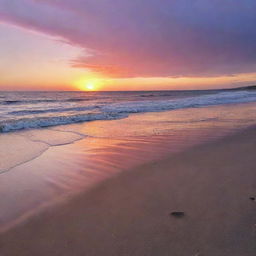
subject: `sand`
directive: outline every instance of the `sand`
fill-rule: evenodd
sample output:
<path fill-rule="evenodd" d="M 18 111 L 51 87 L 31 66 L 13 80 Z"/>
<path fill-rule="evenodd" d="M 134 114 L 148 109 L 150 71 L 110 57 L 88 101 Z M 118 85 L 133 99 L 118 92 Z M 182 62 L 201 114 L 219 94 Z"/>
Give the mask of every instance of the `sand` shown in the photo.
<path fill-rule="evenodd" d="M 87 255 L 122 256 L 126 255 L 139 256 L 147 255 L 172 256 L 198 255 L 217 256 L 255 256 L 256 250 L 256 202 L 249 198 L 256 196 L 255 159 L 256 137 L 256 129 L 250 129 L 234 136 L 225 138 L 216 142 L 194 147 L 186 152 L 175 154 L 163 160 L 147 164 L 120 174 L 103 182 L 88 192 L 81 194 L 72 200 L 63 204 L 49 209 L 4 233 L 0 237 L 0 256 L 19 256 L 32 255 L 43 256 Z M 169 214 L 175 211 L 183 211 L 185 216 L 178 218 Z"/>

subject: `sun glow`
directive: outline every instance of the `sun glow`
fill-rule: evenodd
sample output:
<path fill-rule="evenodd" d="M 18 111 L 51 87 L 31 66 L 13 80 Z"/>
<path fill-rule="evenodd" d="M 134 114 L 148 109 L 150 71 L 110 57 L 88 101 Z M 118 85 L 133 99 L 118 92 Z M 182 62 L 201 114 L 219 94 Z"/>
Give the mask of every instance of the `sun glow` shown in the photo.
<path fill-rule="evenodd" d="M 103 80 L 98 78 L 92 78 L 88 79 L 88 78 L 86 79 L 81 79 L 75 82 L 76 87 L 80 90 L 85 91 L 96 91 L 100 90 L 103 84 Z"/>
<path fill-rule="evenodd" d="M 91 82 L 90 82 L 86 84 L 85 87 L 87 90 L 94 90 L 95 88 L 94 84 Z"/>

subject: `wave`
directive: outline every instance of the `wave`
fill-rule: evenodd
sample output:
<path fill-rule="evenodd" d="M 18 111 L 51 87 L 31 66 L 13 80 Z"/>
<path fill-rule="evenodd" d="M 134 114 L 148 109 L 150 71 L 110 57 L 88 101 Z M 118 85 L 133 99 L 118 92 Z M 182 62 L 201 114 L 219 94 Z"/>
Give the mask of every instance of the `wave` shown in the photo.
<path fill-rule="evenodd" d="M 192 108 L 208 106 L 224 104 L 252 102 L 256 101 L 256 93 L 253 93 L 245 91 L 239 91 L 235 92 L 223 92 L 214 94 L 185 98 L 169 100 L 142 101 L 132 102 L 126 102 L 118 103 L 107 105 L 101 108 L 105 112 L 130 113 L 153 112 L 157 112 L 162 111 L 179 109 L 188 108 Z"/>
<path fill-rule="evenodd" d="M 99 106 L 97 105 L 93 106 L 80 107 L 64 108 L 58 108 L 54 109 L 52 108 L 48 109 L 30 110 L 25 110 L 13 111 L 7 113 L 10 115 L 14 115 L 18 116 L 31 115 L 39 114 L 50 113 L 63 112 L 78 111 L 84 111 L 93 110 L 99 108 Z"/>
<path fill-rule="evenodd" d="M 63 101 L 70 102 L 76 102 L 87 101 L 91 99 L 79 98 L 72 98 L 70 99 L 65 100 Z"/>
<path fill-rule="evenodd" d="M 0 122 L 0 132 L 8 132 L 26 129 L 36 128 L 40 128 L 53 126 L 69 124 L 83 122 L 97 120 L 109 120 L 120 119 L 126 117 L 127 117 L 127 115 L 118 113 L 89 113 L 85 114 L 77 115 L 64 116 L 46 117 L 26 118 L 15 120 L 10 120 L 2 122 Z"/>
<path fill-rule="evenodd" d="M 24 129 L 33 128 L 37 128 L 75 123 L 88 121 L 117 119 L 126 117 L 132 113 L 151 112 L 155 112 L 188 108 L 194 108 L 217 105 L 235 103 L 256 102 L 256 92 L 242 91 L 235 91 L 231 92 L 220 92 L 213 94 L 202 95 L 191 97 L 175 99 L 161 100 L 128 101 L 116 103 L 107 103 L 98 105 L 81 107 L 48 109 L 42 110 L 25 110 L 9 112 L 13 115 L 20 116 L 24 115 L 35 114 L 35 116 L 28 118 L 15 119 L 3 121 L 0 122 L 0 132 L 7 132 Z M 43 113 L 66 112 L 69 111 L 80 112 L 72 115 L 57 114 L 54 116 L 45 117 L 39 116 Z M 96 108 L 98 112 L 95 112 Z M 81 112 L 86 111 L 86 113 Z M 40 115 L 36 116 L 36 114 Z"/>
<path fill-rule="evenodd" d="M 49 99 L 31 100 L 8 100 L 2 101 L 1 100 L 0 105 L 15 105 L 32 104 L 47 103 L 64 102 L 80 102 L 92 100 L 96 100 L 92 98 L 93 99 L 86 98 L 88 99 L 82 98 L 72 98 L 70 99 L 56 99 L 58 100 L 53 99 Z"/>

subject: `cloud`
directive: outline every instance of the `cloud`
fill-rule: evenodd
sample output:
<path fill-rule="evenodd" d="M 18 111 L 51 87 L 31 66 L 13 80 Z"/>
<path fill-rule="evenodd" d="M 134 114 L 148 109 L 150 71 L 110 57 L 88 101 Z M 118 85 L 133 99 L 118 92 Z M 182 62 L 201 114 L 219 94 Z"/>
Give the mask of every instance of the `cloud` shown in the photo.
<path fill-rule="evenodd" d="M 0 21 L 13 24 L 59 37 L 73 45 L 79 46 L 90 52 L 90 56 L 85 55 L 71 61 L 70 64 L 75 67 L 83 67 L 112 76 L 123 77 L 134 77 L 138 76 L 145 77 L 162 76 L 166 77 L 193 76 L 210 76 L 229 75 L 256 71 L 256 0 L 225 0 L 197 0 L 193 1 L 185 0 L 135 0 L 131 1 L 121 0 L 0 0 Z"/>

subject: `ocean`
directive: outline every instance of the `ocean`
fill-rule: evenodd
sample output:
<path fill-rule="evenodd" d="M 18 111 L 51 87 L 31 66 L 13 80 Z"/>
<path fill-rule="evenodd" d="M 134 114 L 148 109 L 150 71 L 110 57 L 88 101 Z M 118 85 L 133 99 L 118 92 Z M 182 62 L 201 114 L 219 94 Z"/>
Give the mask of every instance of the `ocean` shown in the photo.
<path fill-rule="evenodd" d="M 209 106 L 235 103 L 256 102 L 256 90 L 244 90 L 219 90 L 185 91 L 161 91 L 117 92 L 0 92 L 0 132 L 9 132 L 26 129 L 48 127 L 83 122 L 97 120 L 109 120 L 125 118 L 133 113 L 156 112 L 190 108 L 200 108 Z"/>

